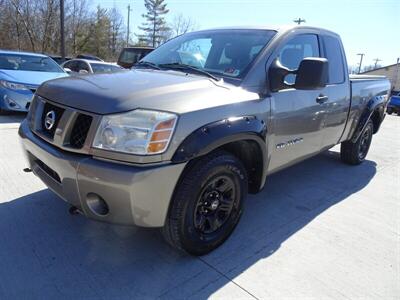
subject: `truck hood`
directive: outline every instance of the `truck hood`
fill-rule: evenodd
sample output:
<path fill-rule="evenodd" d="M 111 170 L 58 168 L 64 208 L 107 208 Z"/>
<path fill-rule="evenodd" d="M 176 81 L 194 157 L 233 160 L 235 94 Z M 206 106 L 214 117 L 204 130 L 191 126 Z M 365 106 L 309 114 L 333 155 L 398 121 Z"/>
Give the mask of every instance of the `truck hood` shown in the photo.
<path fill-rule="evenodd" d="M 58 72 L 48 72 L 30 71 L 14 70 L 10 70 L 0 69 L 0 79 L 1 79 L 31 86 L 37 86 L 48 80 L 68 76 L 68 73 Z"/>
<path fill-rule="evenodd" d="M 175 71 L 164 71 L 141 69 L 133 70 L 114 73 L 89 75 L 58 79 L 46 82 L 37 89 L 37 94 L 47 99 L 63 105 L 98 114 L 108 114 L 122 112 L 140 108 L 167 111 L 181 113 L 248 100 L 258 99 L 258 94 L 247 92 L 242 89 L 223 82 L 216 82 L 208 78 Z"/>

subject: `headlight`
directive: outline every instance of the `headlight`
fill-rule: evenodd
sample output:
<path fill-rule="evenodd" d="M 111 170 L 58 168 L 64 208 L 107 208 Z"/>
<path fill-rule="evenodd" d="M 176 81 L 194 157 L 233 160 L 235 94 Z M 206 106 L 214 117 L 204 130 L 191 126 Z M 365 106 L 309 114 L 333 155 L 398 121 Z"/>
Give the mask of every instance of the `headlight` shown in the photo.
<path fill-rule="evenodd" d="M 28 90 L 28 89 L 25 85 L 11 82 L 3 80 L 0 80 L 0 86 L 2 86 L 2 87 L 14 90 Z"/>
<path fill-rule="evenodd" d="M 170 113 L 138 109 L 131 112 L 113 115 L 103 116 L 95 137 L 92 147 L 107 150 L 141 155 L 158 154 L 164 152 L 167 148 L 173 134 L 177 119 L 177 115 Z"/>

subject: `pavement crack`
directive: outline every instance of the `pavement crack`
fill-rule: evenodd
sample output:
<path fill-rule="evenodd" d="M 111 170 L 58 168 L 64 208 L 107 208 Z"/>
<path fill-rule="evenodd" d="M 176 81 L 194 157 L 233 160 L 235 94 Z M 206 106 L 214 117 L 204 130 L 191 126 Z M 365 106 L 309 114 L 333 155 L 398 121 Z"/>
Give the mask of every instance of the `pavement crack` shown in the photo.
<path fill-rule="evenodd" d="M 204 258 L 198 257 L 198 259 L 206 265 L 211 268 L 222 276 L 226 279 L 231 282 L 246 293 L 253 298 L 259 300 L 256 296 L 246 289 L 240 285 L 238 284 L 232 279 L 216 268 L 203 259 Z"/>

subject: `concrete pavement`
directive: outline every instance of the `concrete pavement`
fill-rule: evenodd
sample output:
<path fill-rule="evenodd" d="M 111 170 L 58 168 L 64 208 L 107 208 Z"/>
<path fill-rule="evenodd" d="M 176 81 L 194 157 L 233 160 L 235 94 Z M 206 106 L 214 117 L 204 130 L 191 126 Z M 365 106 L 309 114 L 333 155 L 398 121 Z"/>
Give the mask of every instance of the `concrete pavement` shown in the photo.
<path fill-rule="evenodd" d="M 356 167 L 344 165 L 339 160 L 337 147 L 328 152 L 271 176 L 261 194 L 249 196 L 241 222 L 232 236 L 223 246 L 207 256 L 196 258 L 175 252 L 164 243 L 157 230 L 113 226 L 88 220 L 81 216 L 69 216 L 68 205 L 51 192 L 33 175 L 21 172 L 26 165 L 17 137 L 18 123 L 23 116 L 0 116 L 0 299 L 179 299 L 183 298 L 258 299 L 400 299 L 400 175 L 400 116 L 387 116 L 379 133 L 374 137 L 366 163 Z"/>

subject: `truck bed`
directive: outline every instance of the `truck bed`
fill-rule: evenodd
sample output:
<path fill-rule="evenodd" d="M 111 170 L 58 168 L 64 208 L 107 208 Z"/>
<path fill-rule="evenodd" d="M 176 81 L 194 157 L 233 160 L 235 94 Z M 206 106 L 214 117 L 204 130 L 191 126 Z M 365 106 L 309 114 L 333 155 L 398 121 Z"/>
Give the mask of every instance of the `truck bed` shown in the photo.
<path fill-rule="evenodd" d="M 388 97 L 388 93 L 390 90 L 390 82 L 385 76 L 367 75 L 349 75 L 350 81 L 351 103 L 349 111 L 348 120 L 347 124 L 342 137 L 342 141 L 351 139 L 353 137 L 360 119 L 367 118 L 374 112 L 366 108 L 374 106 L 372 102 L 383 102 L 387 103 Z M 376 127 L 374 131 L 379 130 Z M 367 115 L 362 115 L 363 113 Z"/>

